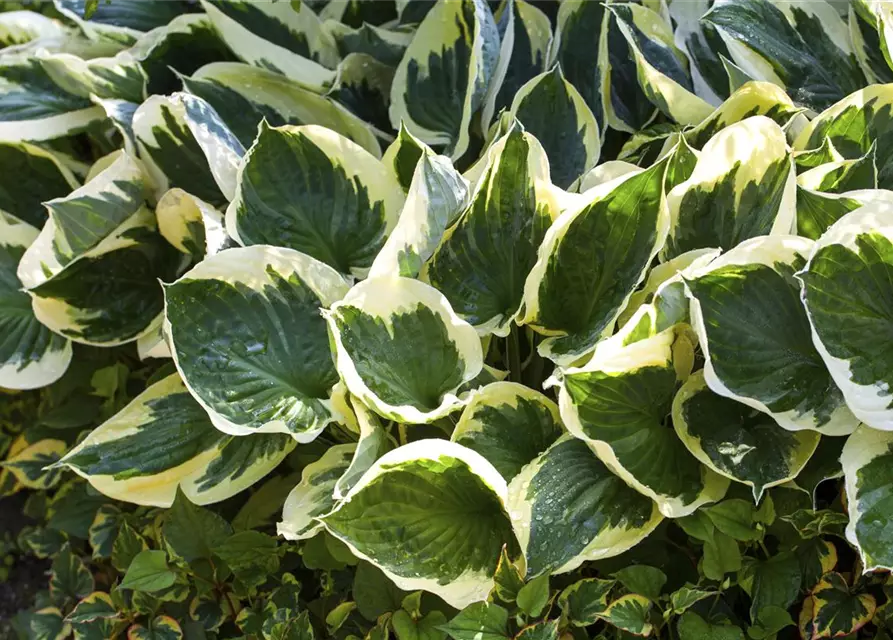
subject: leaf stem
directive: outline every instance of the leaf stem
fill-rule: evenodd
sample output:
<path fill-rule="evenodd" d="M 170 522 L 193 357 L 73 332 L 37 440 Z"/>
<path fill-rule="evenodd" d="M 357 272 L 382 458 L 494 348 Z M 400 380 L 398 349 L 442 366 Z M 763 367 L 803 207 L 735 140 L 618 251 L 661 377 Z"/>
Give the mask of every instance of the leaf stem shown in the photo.
<path fill-rule="evenodd" d="M 507 338 L 506 347 L 508 359 L 509 373 L 509 380 L 520 383 L 521 379 L 522 370 L 520 348 L 520 341 L 518 333 L 518 327 L 512 324 L 510 333 Z"/>

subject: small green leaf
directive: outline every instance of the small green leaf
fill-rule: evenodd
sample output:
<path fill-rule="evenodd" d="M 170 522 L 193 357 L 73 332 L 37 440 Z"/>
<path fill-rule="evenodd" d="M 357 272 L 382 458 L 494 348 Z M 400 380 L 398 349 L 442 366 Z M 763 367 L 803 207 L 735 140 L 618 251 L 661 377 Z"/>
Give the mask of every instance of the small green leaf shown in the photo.
<path fill-rule="evenodd" d="M 173 585 L 176 579 L 176 574 L 167 566 L 167 556 L 164 551 L 156 550 L 144 550 L 135 556 L 128 569 L 120 586 L 124 588 L 139 591 L 155 592 L 165 589 Z"/>
<path fill-rule="evenodd" d="M 738 543 L 732 538 L 718 530 L 711 539 L 704 543 L 703 568 L 705 576 L 713 580 L 722 580 L 726 573 L 738 571 L 742 565 L 742 559 Z"/>
<path fill-rule="evenodd" d="M 393 628 L 398 640 L 443 640 L 447 634 L 440 629 L 446 622 L 446 617 L 441 611 L 433 611 L 420 619 L 416 620 L 407 612 L 402 609 L 394 613 L 392 620 Z"/>
<path fill-rule="evenodd" d="M 55 558 L 51 567 L 50 594 L 55 602 L 62 603 L 68 600 L 79 600 L 92 592 L 94 587 L 94 581 L 90 572 L 79 557 L 73 553 L 70 546 L 66 544 Z"/>
<path fill-rule="evenodd" d="M 737 540 L 746 541 L 751 541 L 759 539 L 761 534 L 755 527 L 753 518 L 754 508 L 752 504 L 742 499 L 729 499 L 704 509 L 704 511 L 719 531 Z"/>
<path fill-rule="evenodd" d="M 279 569 L 279 559 L 276 539 L 266 534 L 255 531 L 243 531 L 234 534 L 213 548 L 213 554 L 223 559 L 239 580 L 248 587 L 259 586 Z"/>
<path fill-rule="evenodd" d="M 679 635 L 679 640 L 745 640 L 744 632 L 740 628 L 730 625 L 717 625 L 708 623 L 696 613 L 689 611 L 681 616 L 677 624 L 677 631 Z"/>
<path fill-rule="evenodd" d="M 353 596 L 357 603 L 360 614 L 369 621 L 374 621 L 384 614 L 400 610 L 402 600 L 408 594 L 396 586 L 383 572 L 370 563 L 360 562 L 357 567 L 353 583 Z"/>
<path fill-rule="evenodd" d="M 532 580 L 519 590 L 517 597 L 517 603 L 520 609 L 530 616 L 535 617 L 539 616 L 548 602 L 550 593 L 549 586 L 549 575 L 546 573 Z"/>
<path fill-rule="evenodd" d="M 447 624 L 441 626 L 440 630 L 445 632 L 455 640 L 503 640 L 509 636 L 508 627 L 508 612 L 501 606 L 486 602 L 479 602 L 469 605 L 464 609 Z"/>
<path fill-rule="evenodd" d="M 211 511 L 200 507 L 192 503 L 178 487 L 176 497 L 172 506 L 166 517 L 163 527 L 164 538 L 174 553 L 188 562 L 201 558 L 210 558 L 212 551 L 232 534 L 232 528 L 223 518 Z"/>
<path fill-rule="evenodd" d="M 656 604 L 660 597 L 661 590 L 668 580 L 664 572 L 654 567 L 643 565 L 633 565 L 622 569 L 613 574 L 631 593 L 643 595 Z"/>
<path fill-rule="evenodd" d="M 329 634 L 334 634 L 337 630 L 341 628 L 348 618 L 351 613 L 357 608 L 357 602 L 349 601 L 340 603 L 328 613 L 325 620 Z"/>

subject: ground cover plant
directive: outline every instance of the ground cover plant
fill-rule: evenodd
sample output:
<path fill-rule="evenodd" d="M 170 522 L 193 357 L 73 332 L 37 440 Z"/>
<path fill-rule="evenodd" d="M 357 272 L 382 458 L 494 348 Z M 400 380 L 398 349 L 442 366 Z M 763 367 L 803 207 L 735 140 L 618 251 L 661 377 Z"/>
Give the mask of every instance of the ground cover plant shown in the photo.
<path fill-rule="evenodd" d="M 526 2 L 521 0 L 225 2 L 57 0 L 38 4 L 0 3 L 0 545 L 0 635 L 33 639 L 471 640 L 889 638 L 893 628 L 893 148 L 893 4 L 878 1 L 680 0 Z"/>

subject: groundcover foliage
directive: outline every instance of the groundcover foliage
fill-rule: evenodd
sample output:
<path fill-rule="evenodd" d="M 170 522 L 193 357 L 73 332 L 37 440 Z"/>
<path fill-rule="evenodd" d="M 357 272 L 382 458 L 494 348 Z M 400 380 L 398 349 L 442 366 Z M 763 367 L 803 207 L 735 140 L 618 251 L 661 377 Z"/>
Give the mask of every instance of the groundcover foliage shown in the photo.
<path fill-rule="evenodd" d="M 31 555 L 46 563 L 48 577 L 29 607 L 6 622 L 9 636 L 39 640 L 176 639 L 564 640 L 645 636 L 673 639 L 888 638 L 893 631 L 893 181 L 893 11 L 879 0 L 677 0 L 528 2 L 524 0 L 229 2 L 55 0 L 54 4 L 1 4 L 0 41 L 0 492 L 12 513 L 2 545 L 10 588 Z"/>

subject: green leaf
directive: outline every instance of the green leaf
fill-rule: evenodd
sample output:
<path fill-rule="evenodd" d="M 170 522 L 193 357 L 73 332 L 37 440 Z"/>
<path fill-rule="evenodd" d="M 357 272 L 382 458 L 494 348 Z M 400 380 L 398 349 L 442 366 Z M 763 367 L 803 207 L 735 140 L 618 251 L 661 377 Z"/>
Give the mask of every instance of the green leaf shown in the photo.
<path fill-rule="evenodd" d="M 259 433 L 285 433 L 302 443 L 312 441 L 333 418 L 328 400 L 337 378 L 324 322 L 319 310 L 339 300 L 349 289 L 345 281 L 332 268 L 295 250 L 263 246 L 229 249 L 207 258 L 165 289 L 166 310 L 165 327 L 174 360 L 189 389 L 209 415 L 216 428 L 237 436 Z M 207 363 L 212 360 L 216 363 L 211 369 Z M 300 352 L 300 358 L 288 354 Z"/>
<path fill-rule="evenodd" d="M 417 162 L 408 170 L 410 182 L 405 185 L 408 192 L 400 218 L 370 268 L 370 277 L 393 275 L 413 278 L 418 276 L 424 265 L 437 249 L 447 229 L 466 208 L 469 194 L 469 184 L 453 167 L 448 158 L 436 155 L 426 147 Z M 383 161 L 387 167 L 390 161 L 396 167 L 405 151 L 397 150 L 393 161 L 386 155 Z M 395 145 L 400 145 L 402 137 L 409 135 L 402 128 Z"/>
<path fill-rule="evenodd" d="M 283 506 L 282 521 L 277 524 L 277 533 L 288 540 L 302 540 L 315 536 L 322 528 L 322 524 L 317 518 L 330 512 L 336 504 L 334 493 L 336 484 L 347 470 L 355 452 L 356 445 L 346 444 L 329 447 L 320 459 L 304 467 L 300 482 L 288 495 Z"/>
<path fill-rule="evenodd" d="M 94 582 L 93 577 L 81 559 L 71 551 L 70 545 L 66 544 L 54 559 L 51 569 L 49 586 L 50 590 L 50 595 L 53 601 L 61 604 L 67 601 L 77 601 L 89 595 L 94 590 Z"/>
<path fill-rule="evenodd" d="M 566 80 L 557 64 L 552 70 L 538 75 L 519 88 L 512 101 L 510 112 L 523 126 L 525 130 L 538 140 L 547 156 L 551 180 L 559 188 L 568 189 L 598 162 L 601 145 L 599 125 L 594 115 L 576 88 Z"/>
<path fill-rule="evenodd" d="M 508 626 L 508 611 L 498 605 L 486 602 L 478 602 L 468 606 L 446 624 L 441 626 L 440 630 L 445 632 L 455 640 L 503 640 L 509 637 Z"/>
<path fill-rule="evenodd" d="M 885 344 L 878 345 L 875 337 L 885 324 L 887 293 L 889 289 L 888 275 L 893 269 L 893 244 L 888 237 L 886 228 L 877 224 L 893 206 L 889 203 L 875 202 L 844 215 L 815 243 L 808 262 L 798 275 L 803 284 L 802 296 L 810 322 L 815 345 L 853 414 L 864 423 L 875 428 L 889 428 L 893 423 L 893 413 L 889 408 L 889 374 L 886 364 L 889 354 Z M 844 319 L 841 309 L 851 309 Z"/>
<path fill-rule="evenodd" d="M 707 622 L 695 612 L 687 611 L 677 621 L 677 630 L 680 640 L 745 640 L 744 632 L 739 628 L 731 625 L 721 624 L 712 624 Z"/>
<path fill-rule="evenodd" d="M 782 128 L 765 116 L 753 116 L 724 128 L 705 144 L 690 178 L 674 187 L 667 195 L 671 223 L 669 237 L 662 254 L 663 258 L 672 258 L 690 250 L 711 247 L 733 248 L 745 240 L 769 234 L 786 234 L 791 232 L 795 216 L 796 181 L 792 158 Z"/>
<path fill-rule="evenodd" d="M 0 343 L 0 386 L 12 389 L 27 389 L 45 386 L 58 380 L 66 371 L 72 358 L 72 347 L 70 342 L 41 325 L 33 311 L 30 296 L 21 291 L 22 283 L 16 273 L 19 263 L 27 248 L 38 236 L 38 231 L 28 224 L 17 220 L 0 211 L 0 297 L 0 330 L 5 338 Z M 0 163 L 5 156 L 0 145 Z"/>
<path fill-rule="evenodd" d="M 489 8 L 482 0 L 462 0 L 454 3 L 436 3 L 421 22 L 396 71 L 391 92 L 390 114 L 392 126 L 397 130 L 401 123 L 415 136 L 431 145 L 446 145 L 450 156 L 455 160 L 463 155 L 469 145 L 469 127 L 473 114 L 483 103 L 487 86 L 495 71 L 500 43 L 499 33 Z"/>
<path fill-rule="evenodd" d="M 102 107 L 93 105 L 89 99 L 61 91 L 34 56 L 30 56 L 25 53 L 9 53 L 0 62 L 0 86 L 3 92 L 0 102 L 0 142 L 45 141 L 81 132 L 93 124 L 103 120 L 105 116 Z"/>
<path fill-rule="evenodd" d="M 632 565 L 616 572 L 612 575 L 633 594 L 643 595 L 653 602 L 657 604 L 663 588 L 667 581 L 667 576 L 659 569 L 645 565 Z"/>
<path fill-rule="evenodd" d="M 239 169 L 238 184 L 234 200 L 227 209 L 226 222 L 228 233 L 243 245 L 274 244 L 298 250 L 346 274 L 364 275 L 395 225 L 404 201 L 402 190 L 377 158 L 337 133 L 317 125 L 272 127 L 262 124 L 256 141 L 246 155 Z M 291 167 L 292 175 L 281 174 L 286 167 Z"/>
<path fill-rule="evenodd" d="M 451 440 L 481 454 L 509 481 L 521 472 L 523 467 L 545 451 L 563 432 L 557 405 L 544 395 L 520 384 L 508 382 L 495 382 L 480 388 L 473 396 L 471 401 L 465 408 L 451 436 Z"/>
<path fill-rule="evenodd" d="M 350 601 L 343 602 L 331 610 L 326 617 L 327 630 L 332 634 L 342 627 L 347 620 L 349 616 L 357 606 L 355 602 Z"/>
<path fill-rule="evenodd" d="M 671 27 L 659 14 L 646 6 L 630 3 L 615 3 L 609 7 L 634 57 L 637 69 L 636 78 L 644 95 L 666 115 L 681 124 L 697 125 L 714 111 L 712 105 L 696 95 L 688 69 L 688 61 L 683 52 L 676 48 Z"/>
<path fill-rule="evenodd" d="M 120 99 L 138 103 L 142 102 L 145 98 L 147 78 L 143 69 L 130 53 L 125 51 L 113 57 L 98 57 L 87 60 L 68 53 L 52 53 L 41 51 L 36 56 L 45 73 L 66 93 L 89 99 L 91 94 L 103 99 Z"/>
<path fill-rule="evenodd" d="M 843 23 L 835 7 L 825 1 L 793 5 L 776 4 L 767 0 L 719 0 L 703 18 L 719 30 L 736 64 L 757 79 L 769 81 L 784 87 L 796 102 L 816 111 L 823 109 L 861 87 L 862 78 Z"/>
<path fill-rule="evenodd" d="M 534 137 L 514 124 L 507 134 L 490 148 L 486 166 L 472 196 L 469 206 L 446 232 L 443 240 L 424 270 L 427 280 L 447 297 L 458 315 L 477 328 L 479 332 L 506 336 L 520 311 L 526 279 L 537 260 L 537 251 L 558 210 L 549 182 L 547 161 L 543 149 Z"/>
<path fill-rule="evenodd" d="M 362 561 L 358 563 L 354 577 L 352 590 L 353 596 L 357 603 L 358 610 L 363 617 L 370 621 L 374 621 L 384 614 L 399 610 L 402 602 L 407 593 L 399 588 L 380 570 L 372 564 Z"/>
<path fill-rule="evenodd" d="M 232 533 L 232 527 L 222 517 L 210 510 L 202 508 L 191 502 L 181 489 L 177 489 L 175 500 L 166 515 L 163 527 L 164 539 L 172 551 L 188 563 L 198 559 L 210 559 L 212 554 Z"/>
<path fill-rule="evenodd" d="M 519 322 L 530 325 L 535 331 L 550 336 L 542 341 L 538 349 L 540 354 L 562 364 L 569 364 L 591 351 L 601 336 L 610 331 L 629 297 L 643 278 L 648 267 L 663 241 L 668 221 L 662 195 L 664 174 L 668 163 L 666 159 L 643 171 L 624 175 L 586 192 L 579 203 L 565 210 L 547 232 L 536 263 L 526 281 L 524 293 L 524 312 Z"/>
<path fill-rule="evenodd" d="M 585 627 L 596 623 L 599 619 L 599 614 L 603 613 L 608 605 L 608 595 L 617 582 L 613 580 L 604 580 L 593 578 L 588 578 L 576 582 L 563 590 L 557 599 L 563 613 L 567 616 L 570 623 L 577 627 Z"/>
<path fill-rule="evenodd" d="M 584 562 L 617 555 L 637 544 L 657 526 L 661 517 L 655 504 L 629 487 L 596 457 L 583 441 L 564 435 L 545 452 L 525 467 L 511 482 L 509 489 L 509 511 L 514 529 L 526 558 L 527 577 L 571 571 Z"/>
<path fill-rule="evenodd" d="M 60 470 L 52 466 L 58 463 L 65 453 L 67 446 L 64 441 L 55 439 L 42 439 L 33 444 L 28 445 L 2 462 L 3 468 L 9 471 L 21 485 L 29 489 L 44 490 L 54 487 L 58 484 L 61 477 Z"/>
<path fill-rule="evenodd" d="M 245 152 L 241 144 L 220 121 L 216 113 L 202 99 L 183 93 L 176 93 L 171 96 L 154 95 L 141 104 L 134 114 L 132 125 L 140 157 L 153 181 L 156 199 L 172 187 L 181 188 L 214 206 L 222 206 L 226 201 L 226 196 L 231 193 L 232 185 L 228 184 L 226 192 L 222 192 L 215 177 L 213 168 L 226 168 L 231 181 L 240 156 Z M 204 116 L 199 119 L 193 110 L 204 109 Z"/>
<path fill-rule="evenodd" d="M 608 468 L 637 490 L 656 501 L 661 513 L 669 517 L 680 517 L 694 512 L 699 506 L 720 499 L 728 488 L 728 481 L 698 461 L 665 423 L 670 413 L 679 375 L 686 375 L 688 371 L 677 372 L 676 367 L 691 366 L 691 344 L 685 337 L 685 329 L 672 327 L 653 336 L 627 345 L 623 332 L 601 343 L 592 358 L 585 365 L 564 370 L 560 384 L 559 405 L 564 423 L 571 433 L 587 442 Z"/>
<path fill-rule="evenodd" d="M 849 438 L 843 449 L 841 460 L 845 476 L 845 485 L 849 518 L 846 530 L 846 537 L 859 551 L 865 571 L 893 567 L 893 547 L 891 543 L 886 514 L 893 499 L 893 476 L 890 471 L 893 458 L 893 433 L 875 430 L 862 425 Z"/>
<path fill-rule="evenodd" d="M 703 463 L 718 473 L 752 488 L 755 501 L 759 501 L 767 488 L 790 481 L 804 469 L 820 441 L 819 433 L 806 430 L 791 432 L 781 428 L 773 418 L 744 404 L 718 395 L 708 388 L 702 371 L 691 376 L 677 393 L 673 406 L 673 425 L 679 437 L 691 453 Z"/>
<path fill-rule="evenodd" d="M 864 189 L 877 189 L 876 142 L 863 157 L 850 160 L 840 160 L 822 164 L 799 174 L 797 178 L 798 187 L 829 193 L 840 194 L 848 191 Z"/>
<path fill-rule="evenodd" d="M 601 46 L 602 28 L 607 12 L 603 3 L 594 3 L 583 0 L 571 0 L 560 5 L 556 20 L 554 52 L 550 54 L 555 60 L 567 80 L 578 90 L 593 114 L 601 129 L 605 129 L 606 117 L 604 106 L 604 68 L 599 63 L 599 50 Z"/>
<path fill-rule="evenodd" d="M 742 559 L 738 543 L 731 537 L 721 532 L 717 531 L 705 542 L 703 550 L 703 570 L 706 577 L 712 580 L 720 581 L 724 579 L 725 574 L 738 571 L 742 566 Z"/>
<path fill-rule="evenodd" d="M 98 3 L 91 0 L 54 0 L 55 9 L 78 24 L 89 35 L 95 36 L 101 34 L 111 35 L 117 33 L 119 36 L 152 29 L 164 25 L 185 9 L 176 3 L 148 4 L 139 0 L 121 0 L 117 2 L 109 2 L 102 0 Z M 111 30 L 105 31 L 102 27 L 116 27 L 118 31 Z"/>
<path fill-rule="evenodd" d="M 884 190 L 866 190 L 839 195 L 823 193 L 797 188 L 797 234 L 815 240 L 819 239 L 834 223 L 846 214 L 863 205 L 877 200 L 882 201 L 890 201 L 889 193 Z"/>
<path fill-rule="evenodd" d="M 259 5 L 251 2 L 231 2 L 220 0 L 203 0 L 202 6 L 216 29 L 229 48 L 243 61 L 284 75 L 320 92 L 332 84 L 335 76 L 333 70 L 340 58 L 334 39 L 323 29 L 320 19 L 308 5 L 301 3 L 297 9 L 287 3 Z"/>
<path fill-rule="evenodd" d="M 821 113 L 802 130 L 794 141 L 794 148 L 799 151 L 818 148 L 827 138 L 843 158 L 853 160 L 863 157 L 877 141 L 886 139 L 893 124 L 891 117 L 893 110 L 893 93 L 888 85 L 873 85 L 852 93 Z M 893 155 L 887 145 L 878 143 L 876 163 L 878 174 L 878 187 L 890 188 L 893 184 Z"/>
<path fill-rule="evenodd" d="M 419 619 L 415 619 L 408 613 L 401 609 L 394 614 L 391 621 L 397 640 L 442 640 L 446 638 L 446 632 L 440 628 L 446 624 L 446 617 L 441 611 L 433 611 Z"/>
<path fill-rule="evenodd" d="M 134 557 L 119 587 L 139 591 L 156 592 L 167 588 L 174 584 L 177 575 L 167 566 L 167 556 L 164 551 L 154 550 L 144 550 Z"/>
<path fill-rule="evenodd" d="M 257 531 L 242 531 L 232 535 L 214 546 L 212 550 L 214 555 L 222 559 L 233 572 L 236 578 L 245 585 L 250 587 L 259 586 L 268 580 L 270 576 L 275 574 L 279 567 L 279 559 L 277 543 L 275 538 Z"/>
<path fill-rule="evenodd" d="M 520 571 L 516 565 L 511 559 L 508 552 L 508 546 L 504 544 L 494 575 L 494 593 L 499 600 L 509 603 L 515 602 L 519 591 L 524 585 L 524 580 Z"/>
<path fill-rule="evenodd" d="M 785 610 L 796 600 L 800 592 L 801 579 L 800 566 L 796 555 L 791 552 L 782 552 L 763 561 L 759 561 L 747 568 L 746 573 L 752 580 L 752 584 L 750 588 L 751 602 L 750 615 L 754 624 L 764 621 L 763 614 L 764 610 L 769 607 L 775 607 Z"/>
<path fill-rule="evenodd" d="M 148 77 L 147 94 L 169 94 L 181 89 L 179 74 L 190 74 L 202 67 L 211 63 L 236 59 L 223 41 L 206 14 L 202 13 L 185 13 L 141 36 L 128 51 L 140 64 Z"/>
<path fill-rule="evenodd" d="M 381 416 L 410 423 L 427 423 L 442 417 L 462 406 L 463 402 L 455 394 L 461 385 L 477 376 L 482 367 L 481 342 L 475 330 L 457 316 L 444 296 L 434 288 L 417 280 L 380 277 L 358 283 L 324 315 L 334 336 L 338 372 L 351 393 Z M 420 350 L 418 344 L 425 344 L 427 348 Z M 437 358 L 431 359 L 430 353 L 438 354 Z"/>
<path fill-rule="evenodd" d="M 77 179 L 62 161 L 60 157 L 38 146 L 26 143 L 0 143 L 0 171 L 3 177 L 0 192 L 0 210 L 38 229 L 42 227 L 47 218 L 47 212 L 42 202 L 66 196 L 80 185 Z M 4 231 L 4 245 L 16 245 L 15 239 L 20 236 L 9 231 Z M 4 222 L 0 218 L 0 224 L 11 224 L 16 221 Z"/>
<path fill-rule="evenodd" d="M 242 506 L 232 521 L 234 531 L 241 531 L 259 528 L 269 523 L 281 511 L 283 504 L 298 478 L 299 474 L 293 474 L 286 476 L 273 476 L 257 489 Z"/>
<path fill-rule="evenodd" d="M 36 640 L 63 640 L 70 635 L 71 629 L 64 619 L 61 611 L 55 607 L 44 607 L 32 612 L 25 612 L 23 618 L 29 638 Z"/>
<path fill-rule="evenodd" d="M 780 235 L 749 240 L 715 260 L 686 283 L 692 298 L 692 320 L 706 358 L 704 374 L 707 385 L 718 394 L 740 401 L 769 414 L 783 427 L 790 430 L 813 429 L 832 435 L 849 434 L 859 423 L 847 407 L 813 342 L 808 318 L 800 300 L 801 288 L 793 273 L 805 263 L 813 244 L 809 240 Z"/>
<path fill-rule="evenodd" d="M 355 555 L 376 565 L 401 588 L 409 590 L 424 589 L 437 594 L 453 606 L 461 608 L 472 602 L 486 598 L 493 586 L 493 574 L 503 545 L 513 539 L 505 506 L 506 485 L 496 470 L 475 452 L 444 440 L 419 440 L 388 453 L 376 462 L 331 514 L 321 518 L 328 531 L 347 544 Z M 431 544 L 429 541 L 448 538 L 450 544 Z"/>
<path fill-rule="evenodd" d="M 503 109 L 509 109 L 523 85 L 545 70 L 552 37 L 552 29 L 548 16 L 533 3 L 522 0 L 516 0 L 502 4 L 495 17 L 500 31 L 505 24 L 506 33 L 503 37 L 503 47 L 507 39 L 511 38 L 511 51 L 504 77 L 487 105 L 491 114 L 498 113 Z M 485 114 L 481 116 L 485 126 L 489 124 L 490 118 Z M 539 139 L 538 134 L 524 126 Z"/>
<path fill-rule="evenodd" d="M 45 229 L 23 254 L 18 270 L 18 277 L 32 298 L 32 309 L 41 323 L 56 332 L 83 343 L 110 346 L 135 340 L 153 325 L 164 307 L 158 279 L 171 279 L 180 267 L 176 252 L 157 234 L 154 217 L 144 201 L 146 186 L 139 163 L 122 150 L 98 162 L 93 168 L 87 184 L 65 196 L 46 203 L 51 215 Z"/>
<path fill-rule="evenodd" d="M 270 472 L 295 446 L 294 440 L 285 434 L 258 434 L 245 437 L 230 436 L 215 428 L 204 409 L 190 395 L 179 376 L 175 373 L 150 386 L 117 414 L 93 431 L 60 462 L 85 477 L 100 493 L 133 503 L 168 507 L 173 503 L 178 486 L 194 503 L 207 504 L 223 500 L 250 486 Z"/>
<path fill-rule="evenodd" d="M 529 616 L 536 618 L 540 615 L 549 601 L 550 592 L 549 585 L 549 574 L 545 573 L 532 579 L 519 590 L 517 594 L 516 601 L 520 609 Z"/>
<path fill-rule="evenodd" d="M 737 499 L 729 499 L 704 508 L 703 511 L 718 530 L 736 540 L 745 541 L 752 541 L 760 539 L 761 533 L 756 527 L 754 506 L 745 500 Z"/>

